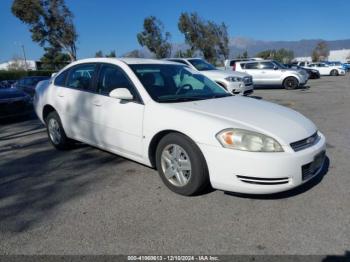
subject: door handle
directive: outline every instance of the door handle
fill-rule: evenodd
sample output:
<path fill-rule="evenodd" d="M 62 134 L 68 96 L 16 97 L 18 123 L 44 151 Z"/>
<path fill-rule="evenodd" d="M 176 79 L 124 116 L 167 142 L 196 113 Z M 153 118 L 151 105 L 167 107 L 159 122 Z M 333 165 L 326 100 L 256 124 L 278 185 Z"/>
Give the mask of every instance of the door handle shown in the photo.
<path fill-rule="evenodd" d="M 59 93 L 58 96 L 60 97 L 64 97 L 64 94 L 63 93 Z"/>
<path fill-rule="evenodd" d="M 93 103 L 93 105 L 98 106 L 98 107 L 102 105 L 100 101 L 98 100 L 94 100 Z"/>

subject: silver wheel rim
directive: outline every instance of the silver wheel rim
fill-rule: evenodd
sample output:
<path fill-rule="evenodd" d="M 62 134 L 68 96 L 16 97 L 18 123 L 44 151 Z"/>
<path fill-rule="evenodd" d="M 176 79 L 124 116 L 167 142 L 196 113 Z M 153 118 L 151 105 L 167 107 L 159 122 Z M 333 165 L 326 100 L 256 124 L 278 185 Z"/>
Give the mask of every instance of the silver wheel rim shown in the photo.
<path fill-rule="evenodd" d="M 49 134 L 51 141 L 55 144 L 59 144 L 61 139 L 61 132 L 59 124 L 57 120 L 53 118 L 51 118 L 48 123 L 48 128 Z"/>
<path fill-rule="evenodd" d="M 189 157 L 187 153 L 181 146 L 174 144 L 170 144 L 165 147 L 162 152 L 161 157 L 161 167 L 164 175 L 167 180 L 173 185 L 178 187 L 182 187 L 186 185 L 189 181 L 191 177 L 191 162 Z"/>

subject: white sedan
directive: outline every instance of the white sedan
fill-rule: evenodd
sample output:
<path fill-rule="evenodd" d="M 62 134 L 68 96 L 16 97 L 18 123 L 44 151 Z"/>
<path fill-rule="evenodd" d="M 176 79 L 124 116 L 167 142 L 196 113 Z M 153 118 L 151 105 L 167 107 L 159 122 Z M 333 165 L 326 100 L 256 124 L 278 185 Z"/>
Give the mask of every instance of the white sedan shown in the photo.
<path fill-rule="evenodd" d="M 344 69 L 338 66 L 332 66 L 328 65 L 325 63 L 311 63 L 306 66 L 303 67 L 305 68 L 318 70 L 321 76 L 322 75 L 330 75 L 332 76 L 345 75 L 345 72 L 346 73 Z"/>
<path fill-rule="evenodd" d="M 234 96 L 215 83 L 196 71 L 177 63 L 166 61 L 135 59 L 94 58 L 77 61 L 67 66 L 49 81 L 38 83 L 34 100 L 34 104 L 37 115 L 46 126 L 51 143 L 58 149 L 67 149 L 73 140 L 77 140 L 133 160 L 157 169 L 166 186 L 176 193 L 187 195 L 198 194 L 210 184 L 214 188 L 227 191 L 256 194 L 281 192 L 298 186 L 320 173 L 325 159 L 325 137 L 312 122 L 297 112 L 275 104 L 246 97 Z"/>

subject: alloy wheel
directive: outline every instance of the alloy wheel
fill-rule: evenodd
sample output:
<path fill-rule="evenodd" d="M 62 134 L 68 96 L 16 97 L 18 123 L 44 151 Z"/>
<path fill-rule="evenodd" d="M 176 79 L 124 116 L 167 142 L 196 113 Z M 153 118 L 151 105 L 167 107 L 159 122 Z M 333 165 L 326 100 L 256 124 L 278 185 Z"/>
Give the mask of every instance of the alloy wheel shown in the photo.
<path fill-rule="evenodd" d="M 53 118 L 51 118 L 50 120 L 49 118 L 48 127 L 49 135 L 52 142 L 56 145 L 60 143 L 61 139 L 61 133 L 60 126 L 57 120 Z"/>
<path fill-rule="evenodd" d="M 166 179 L 173 185 L 178 187 L 182 187 L 186 185 L 190 180 L 192 171 L 190 158 L 185 150 L 181 146 L 174 144 L 170 144 L 165 147 L 162 152 L 161 157 L 161 164 L 162 170 Z"/>

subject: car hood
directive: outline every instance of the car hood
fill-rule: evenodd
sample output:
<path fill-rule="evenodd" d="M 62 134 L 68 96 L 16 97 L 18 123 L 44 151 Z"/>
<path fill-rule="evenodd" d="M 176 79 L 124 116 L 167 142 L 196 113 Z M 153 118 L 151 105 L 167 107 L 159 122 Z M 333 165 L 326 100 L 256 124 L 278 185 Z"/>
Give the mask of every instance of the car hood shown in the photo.
<path fill-rule="evenodd" d="M 242 128 L 262 133 L 277 139 L 283 145 L 287 145 L 293 142 L 301 140 L 312 135 L 317 129 L 315 125 L 308 119 L 301 114 L 291 109 L 273 103 L 240 96 L 232 96 L 223 98 L 203 100 L 198 101 L 172 104 L 170 104 L 180 110 L 185 110 L 197 114 L 205 115 L 216 120 L 220 120 L 225 122 L 226 128 Z"/>
<path fill-rule="evenodd" d="M 26 96 L 26 94 L 19 90 L 15 88 L 0 88 L 0 99 L 8 99 L 24 97 Z"/>
<path fill-rule="evenodd" d="M 229 70 L 207 70 L 203 71 L 200 71 L 200 72 L 208 77 L 220 77 L 224 78 L 232 76 L 235 77 L 239 77 L 243 78 L 244 77 L 249 76 L 251 75 L 241 72 L 240 72 Z"/>

